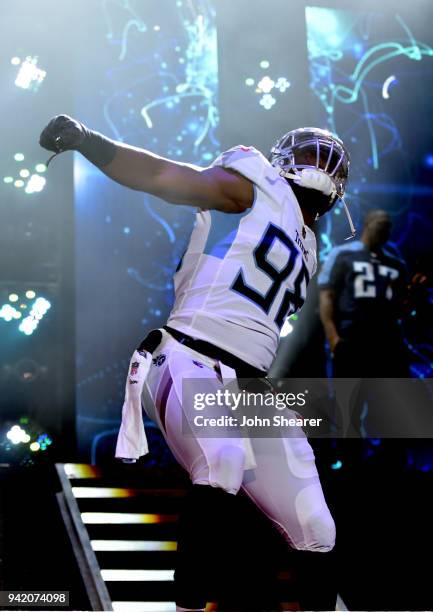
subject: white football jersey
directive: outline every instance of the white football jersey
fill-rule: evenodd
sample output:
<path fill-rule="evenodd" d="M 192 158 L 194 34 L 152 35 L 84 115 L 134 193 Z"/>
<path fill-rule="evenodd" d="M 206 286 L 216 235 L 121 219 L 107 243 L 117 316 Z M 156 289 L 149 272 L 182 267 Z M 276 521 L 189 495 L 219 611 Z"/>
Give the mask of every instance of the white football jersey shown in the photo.
<path fill-rule="evenodd" d="M 286 318 L 298 310 L 305 300 L 307 284 L 316 270 L 316 241 L 313 231 L 305 225 L 298 202 L 288 183 L 257 149 L 251 147 L 237 146 L 221 154 L 211 165 L 234 169 L 254 183 L 254 202 L 251 208 L 240 214 L 230 214 L 213 210 L 199 211 L 189 244 L 174 278 L 175 303 L 168 321 L 168 325 L 193 337 L 207 341 L 231 353 L 254 367 L 267 371 L 275 357 L 281 328 Z"/>

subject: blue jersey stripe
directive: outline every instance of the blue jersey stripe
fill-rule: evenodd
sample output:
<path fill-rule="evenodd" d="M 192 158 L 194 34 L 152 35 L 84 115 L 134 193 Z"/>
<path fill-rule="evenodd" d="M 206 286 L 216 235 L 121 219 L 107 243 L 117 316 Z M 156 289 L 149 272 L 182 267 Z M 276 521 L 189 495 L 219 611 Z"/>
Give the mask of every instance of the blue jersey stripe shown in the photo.
<path fill-rule="evenodd" d="M 254 184 L 254 199 L 252 207 L 247 209 L 243 213 L 235 214 L 230 214 L 215 210 L 210 210 L 210 227 L 205 247 L 203 251 L 204 254 L 211 255 L 220 259 L 224 258 L 231 247 L 236 238 L 241 220 L 252 211 L 256 200 L 256 188 Z"/>

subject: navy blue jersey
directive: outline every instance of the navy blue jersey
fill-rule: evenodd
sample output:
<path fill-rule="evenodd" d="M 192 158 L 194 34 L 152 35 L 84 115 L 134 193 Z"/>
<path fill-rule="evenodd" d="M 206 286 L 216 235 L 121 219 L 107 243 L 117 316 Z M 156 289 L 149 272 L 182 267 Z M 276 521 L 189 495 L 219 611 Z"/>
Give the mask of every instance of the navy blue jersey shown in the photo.
<path fill-rule="evenodd" d="M 335 296 L 335 320 L 338 332 L 344 337 L 355 335 L 372 333 L 384 335 L 395 333 L 402 298 L 407 280 L 406 268 L 403 261 L 383 248 L 372 252 L 361 240 L 334 248 L 330 253 L 322 268 L 318 278 L 318 284 L 321 289 L 332 289 Z"/>

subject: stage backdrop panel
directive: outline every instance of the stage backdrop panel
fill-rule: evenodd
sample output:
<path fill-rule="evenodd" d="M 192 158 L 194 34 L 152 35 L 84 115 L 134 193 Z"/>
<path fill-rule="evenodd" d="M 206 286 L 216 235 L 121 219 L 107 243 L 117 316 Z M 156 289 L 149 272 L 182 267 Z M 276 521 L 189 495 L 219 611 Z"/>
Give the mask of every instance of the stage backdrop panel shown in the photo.
<path fill-rule="evenodd" d="M 422 11 L 396 11 L 389 1 L 386 8 L 356 11 L 349 2 L 310 3 L 273 0 L 265 3 L 195 0 L 149 0 L 145 3 L 111 0 L 86 4 L 86 34 L 81 33 L 75 66 L 76 114 L 87 125 L 119 140 L 151 150 L 174 159 L 206 165 L 222 150 L 239 143 L 256 146 L 266 154 L 276 138 L 286 131 L 302 125 L 316 125 L 338 131 L 351 150 L 353 162 L 347 200 L 359 228 L 364 212 L 377 207 L 389 210 L 396 228 L 392 247 L 407 259 L 413 271 L 423 267 L 431 254 L 433 175 L 433 143 L 429 126 L 433 97 L 433 39 L 424 3 Z M 79 155 L 74 158 L 76 238 L 77 430 L 82 458 L 94 461 L 113 453 L 130 353 L 148 330 L 164 325 L 173 301 L 172 276 L 186 246 L 194 220 L 194 208 L 169 205 L 146 194 L 134 192 L 112 182 Z M 348 231 L 340 206 L 318 225 L 318 243 L 322 262 L 332 246 L 343 241 Z M 433 361 L 431 333 L 417 325 L 410 342 L 418 369 L 413 372 L 428 375 Z M 312 302 L 292 325 L 293 333 L 282 342 L 297 347 L 296 332 L 305 339 L 317 315 Z"/>

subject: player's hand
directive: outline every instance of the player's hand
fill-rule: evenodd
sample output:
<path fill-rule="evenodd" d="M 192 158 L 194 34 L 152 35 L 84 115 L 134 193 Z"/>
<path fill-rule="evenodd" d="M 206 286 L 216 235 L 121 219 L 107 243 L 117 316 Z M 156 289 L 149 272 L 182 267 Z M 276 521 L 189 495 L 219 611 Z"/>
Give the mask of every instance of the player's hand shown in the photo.
<path fill-rule="evenodd" d="M 341 341 L 341 337 L 340 337 L 337 335 L 329 339 L 329 342 L 331 353 L 334 354 L 337 346 Z"/>
<path fill-rule="evenodd" d="M 81 123 L 66 115 L 58 115 L 51 119 L 40 135 L 39 144 L 46 149 L 56 153 L 67 150 L 73 150 L 78 149 L 85 139 L 86 135 L 85 128 Z"/>

